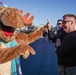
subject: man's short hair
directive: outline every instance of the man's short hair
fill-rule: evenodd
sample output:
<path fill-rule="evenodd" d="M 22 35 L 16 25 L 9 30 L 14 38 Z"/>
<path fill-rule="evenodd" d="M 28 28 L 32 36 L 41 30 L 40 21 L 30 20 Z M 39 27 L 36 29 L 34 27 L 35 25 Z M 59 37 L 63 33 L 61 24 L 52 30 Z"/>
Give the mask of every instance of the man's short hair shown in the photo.
<path fill-rule="evenodd" d="M 58 19 L 57 22 L 62 21 L 64 21 L 62 19 Z"/>
<path fill-rule="evenodd" d="M 73 14 L 65 14 L 63 17 L 63 18 L 68 17 L 73 17 L 76 21 L 76 16 Z"/>

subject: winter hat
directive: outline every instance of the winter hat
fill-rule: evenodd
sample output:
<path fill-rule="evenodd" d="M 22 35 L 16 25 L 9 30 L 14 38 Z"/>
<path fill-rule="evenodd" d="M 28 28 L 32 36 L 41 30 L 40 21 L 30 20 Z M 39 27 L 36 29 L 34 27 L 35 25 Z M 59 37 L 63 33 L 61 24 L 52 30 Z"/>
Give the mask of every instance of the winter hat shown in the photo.
<path fill-rule="evenodd" d="M 4 4 L 1 2 L 0 1 L 0 6 L 6 7 L 10 7 L 8 5 Z"/>
<path fill-rule="evenodd" d="M 0 2 L 0 6 L 4 6 L 2 2 Z"/>

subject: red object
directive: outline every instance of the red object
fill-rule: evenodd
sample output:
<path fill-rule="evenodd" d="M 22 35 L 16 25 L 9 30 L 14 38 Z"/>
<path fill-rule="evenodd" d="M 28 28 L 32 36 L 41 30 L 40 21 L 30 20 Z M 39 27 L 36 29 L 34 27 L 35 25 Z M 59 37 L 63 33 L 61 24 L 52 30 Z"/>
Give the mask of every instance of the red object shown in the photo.
<path fill-rule="evenodd" d="M 3 4 L 1 1 L 0 4 Z"/>
<path fill-rule="evenodd" d="M 12 29 L 10 28 L 3 28 L 4 34 L 7 36 L 11 36 L 12 34 Z"/>

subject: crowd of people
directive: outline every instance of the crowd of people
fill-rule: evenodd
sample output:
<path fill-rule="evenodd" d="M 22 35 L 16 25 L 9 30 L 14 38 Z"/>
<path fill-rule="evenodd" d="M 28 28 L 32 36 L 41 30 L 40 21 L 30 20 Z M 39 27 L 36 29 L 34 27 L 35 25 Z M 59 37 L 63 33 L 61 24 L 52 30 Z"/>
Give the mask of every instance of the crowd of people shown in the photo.
<path fill-rule="evenodd" d="M 57 35 L 54 35 L 53 31 L 52 33 L 52 29 L 50 25 L 50 22 L 47 23 L 48 27 L 48 36 L 51 41 L 52 39 L 52 43 L 53 41 L 56 45 L 56 52 L 58 60 L 58 75 L 76 75 L 76 28 L 75 30 L 76 22 L 76 16 L 73 14 L 66 14 L 63 16 L 63 20 L 59 19 L 57 22 L 57 24 L 59 28 L 58 32 L 57 30 Z"/>

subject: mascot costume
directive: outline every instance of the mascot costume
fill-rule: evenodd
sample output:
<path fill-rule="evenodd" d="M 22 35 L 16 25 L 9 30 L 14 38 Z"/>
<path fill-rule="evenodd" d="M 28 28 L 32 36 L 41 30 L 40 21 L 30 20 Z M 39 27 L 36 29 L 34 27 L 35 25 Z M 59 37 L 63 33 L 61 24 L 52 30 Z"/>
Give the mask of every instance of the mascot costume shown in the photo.
<path fill-rule="evenodd" d="M 30 54 L 30 53 L 34 55 L 35 53 L 34 49 L 29 45 L 31 43 L 38 39 L 38 38 L 42 36 L 43 32 L 44 31 L 48 28 L 45 26 L 36 31 L 32 32 L 28 34 L 22 33 L 15 33 L 15 29 L 18 28 L 25 27 L 23 26 L 32 24 L 32 22 L 34 18 L 34 16 L 31 16 L 28 20 L 27 18 L 29 17 L 30 13 L 28 13 L 23 16 L 22 15 L 22 10 L 19 10 L 15 8 L 11 7 L 0 6 L 0 75 L 22 75 L 20 67 L 20 63 L 19 56 L 21 55 L 25 58 L 27 58 Z"/>

